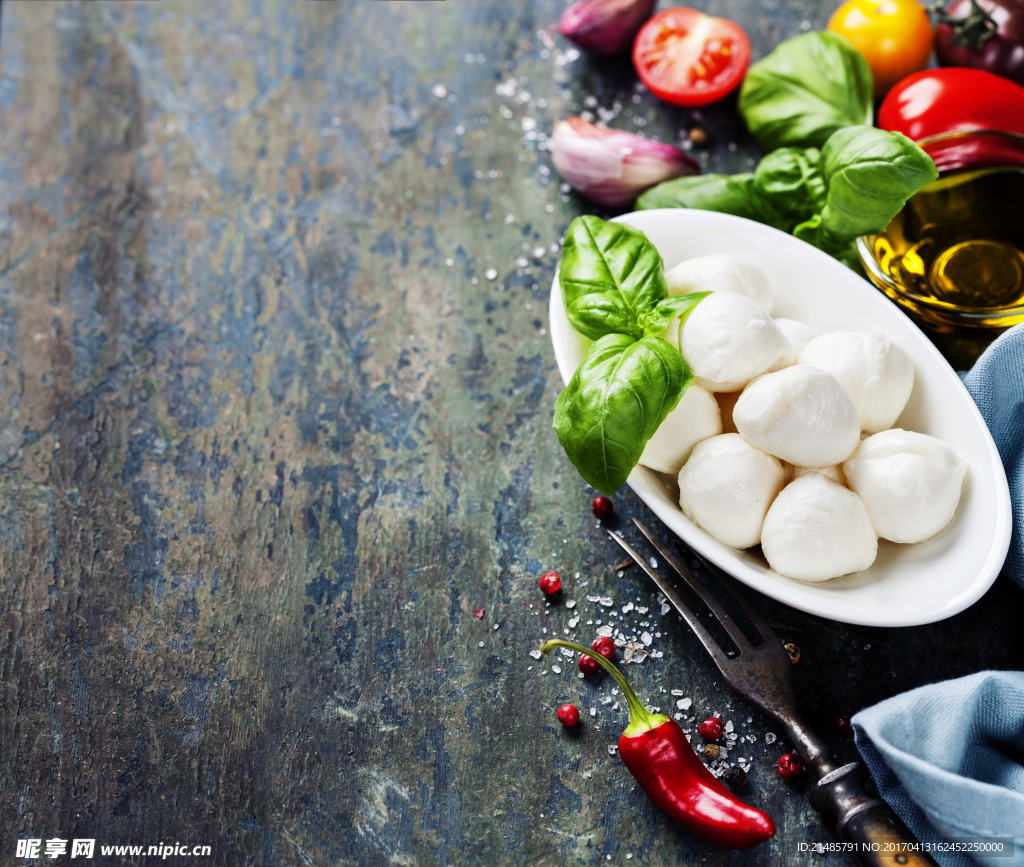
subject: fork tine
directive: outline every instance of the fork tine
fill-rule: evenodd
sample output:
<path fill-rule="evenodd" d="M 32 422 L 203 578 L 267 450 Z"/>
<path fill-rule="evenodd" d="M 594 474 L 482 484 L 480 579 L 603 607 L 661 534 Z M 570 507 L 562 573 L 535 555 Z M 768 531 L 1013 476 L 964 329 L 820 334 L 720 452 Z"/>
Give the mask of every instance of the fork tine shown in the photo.
<path fill-rule="evenodd" d="M 644 559 L 623 539 L 610 531 L 608 532 L 612 539 L 622 547 L 625 551 L 645 572 L 673 604 L 677 611 L 682 615 L 714 661 L 724 676 L 728 677 L 724 668 L 730 661 L 723 651 L 693 613 L 685 604 L 674 590 L 668 584 L 661 575 L 654 571 Z"/>
<path fill-rule="evenodd" d="M 741 652 L 752 649 L 752 644 L 742 632 L 734 620 L 696 577 L 644 524 L 634 517 L 633 521 L 650 543 L 700 597 L 716 617 Z"/>
<path fill-rule="evenodd" d="M 758 631 L 765 642 L 773 639 L 781 644 L 776 634 L 759 613 L 755 611 L 744 596 L 735 589 L 733 580 L 718 567 L 711 563 L 698 552 L 687 545 L 688 550 L 701 562 L 713 577 L 717 578 L 745 613 L 752 624 Z"/>

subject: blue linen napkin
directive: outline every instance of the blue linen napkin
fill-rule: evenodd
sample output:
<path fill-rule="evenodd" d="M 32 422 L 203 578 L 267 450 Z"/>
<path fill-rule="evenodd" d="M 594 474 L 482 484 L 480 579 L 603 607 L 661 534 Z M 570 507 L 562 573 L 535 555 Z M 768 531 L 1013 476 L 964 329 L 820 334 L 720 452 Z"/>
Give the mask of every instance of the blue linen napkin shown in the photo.
<path fill-rule="evenodd" d="M 1020 324 L 1008 330 L 992 343 L 964 378 L 964 383 L 978 406 L 991 432 L 1005 468 L 1013 507 L 1013 522 L 1011 543 L 1003 572 L 1024 588 L 1024 324 Z"/>
<path fill-rule="evenodd" d="M 978 863 L 1000 867 L 1024 864 L 1024 672 L 985 672 L 926 686 L 896 696 L 858 713 L 852 718 L 857 746 L 870 770 L 881 795 L 922 843 L 940 843 L 948 837 L 1014 837 L 1014 854 L 1011 858 L 936 852 L 932 855 L 942 867 L 975 867 Z"/>

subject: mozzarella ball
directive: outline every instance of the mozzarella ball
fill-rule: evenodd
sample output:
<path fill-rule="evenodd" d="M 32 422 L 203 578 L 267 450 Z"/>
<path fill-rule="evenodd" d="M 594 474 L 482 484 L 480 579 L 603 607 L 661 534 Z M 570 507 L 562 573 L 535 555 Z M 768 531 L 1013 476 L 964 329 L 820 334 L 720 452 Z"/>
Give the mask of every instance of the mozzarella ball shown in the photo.
<path fill-rule="evenodd" d="M 794 362 L 798 359 L 805 346 L 820 334 L 806 324 L 796 320 L 785 318 L 776 318 L 775 322 L 787 337 L 792 345 Z"/>
<path fill-rule="evenodd" d="M 871 434 L 890 428 L 896 421 L 910 397 L 914 380 L 913 364 L 909 356 L 884 335 L 876 333 L 837 331 L 819 336 L 808 343 L 799 356 L 800 363 L 814 364 L 836 376 L 850 395 L 857 408 L 861 429 Z"/>
<path fill-rule="evenodd" d="M 848 487 L 848 483 L 842 465 L 837 464 L 832 466 L 815 468 L 792 466 L 790 474 L 790 480 L 795 479 L 809 473 L 819 473 L 830 479 L 838 484 Z"/>
<path fill-rule="evenodd" d="M 812 365 L 802 364 L 759 377 L 748 385 L 735 405 L 733 419 L 739 433 L 756 447 L 797 466 L 824 467 L 840 463 L 852 453 L 860 441 L 860 431 L 856 410 L 851 399 L 834 376 Z"/>
<path fill-rule="evenodd" d="M 843 466 L 851 489 L 861 497 L 876 531 L 880 537 L 899 543 L 916 543 L 934 536 L 949 524 L 958 507 L 967 466 L 965 459 L 944 442 L 924 434 L 897 429 L 879 432 L 864 440 Z"/>
<path fill-rule="evenodd" d="M 874 562 L 877 552 L 877 537 L 864 505 L 856 494 L 818 473 L 809 473 L 794 480 L 776 498 L 764 521 L 761 540 L 763 553 L 772 569 L 780 575 L 804 582 L 821 582 L 866 569 Z"/>
<path fill-rule="evenodd" d="M 685 463 L 695 445 L 708 438 L 722 433 L 722 424 L 718 406 L 713 395 L 695 382 L 684 393 L 676 407 L 668 415 L 648 442 L 639 460 L 640 464 L 663 473 L 677 474 Z"/>
<path fill-rule="evenodd" d="M 768 314 L 751 299 L 732 292 L 718 291 L 700 301 L 690 312 L 681 329 L 680 348 L 698 383 L 712 392 L 738 391 L 756 376 L 785 365 L 792 359 L 790 342 Z"/>
<path fill-rule="evenodd" d="M 735 405 L 742 392 L 721 392 L 714 395 L 720 411 L 723 433 L 736 433 L 738 432 L 733 421 L 732 416 Z"/>
<path fill-rule="evenodd" d="M 768 276 L 757 263 L 747 257 L 728 254 L 713 254 L 686 260 L 665 273 L 665 277 L 670 295 L 684 295 L 696 292 L 711 291 L 728 291 L 749 297 L 770 315 L 773 308 L 774 300 Z"/>
<path fill-rule="evenodd" d="M 737 434 L 724 434 L 705 440 L 697 445 L 679 474 L 680 504 L 683 512 L 705 531 L 724 544 L 737 548 L 748 548 L 760 542 L 762 522 L 771 504 L 785 484 L 785 475 L 781 462 L 752 446 Z"/>

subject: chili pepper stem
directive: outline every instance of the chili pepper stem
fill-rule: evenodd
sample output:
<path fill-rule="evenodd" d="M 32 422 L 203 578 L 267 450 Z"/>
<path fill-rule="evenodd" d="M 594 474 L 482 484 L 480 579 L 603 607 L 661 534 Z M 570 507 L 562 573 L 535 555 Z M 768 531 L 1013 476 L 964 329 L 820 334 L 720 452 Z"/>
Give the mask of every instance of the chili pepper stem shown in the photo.
<path fill-rule="evenodd" d="M 546 656 L 553 648 L 564 647 L 585 655 L 593 659 L 609 672 L 623 693 L 628 706 L 630 723 L 624 731 L 622 736 L 633 737 L 653 729 L 669 721 L 668 717 L 650 712 L 643 704 L 618 668 L 603 656 L 581 645 L 560 639 L 552 639 L 542 643 L 540 649 Z"/>

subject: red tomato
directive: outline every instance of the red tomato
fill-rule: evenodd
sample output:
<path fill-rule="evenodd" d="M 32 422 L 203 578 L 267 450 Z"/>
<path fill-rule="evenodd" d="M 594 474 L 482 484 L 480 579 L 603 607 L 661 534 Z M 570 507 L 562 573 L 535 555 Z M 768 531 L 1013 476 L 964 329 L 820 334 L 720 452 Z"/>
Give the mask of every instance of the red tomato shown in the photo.
<path fill-rule="evenodd" d="M 1024 135 L 1024 88 L 1005 79 L 982 70 L 948 67 L 921 71 L 902 80 L 889 92 L 878 113 L 878 124 L 882 129 L 901 132 L 916 141 L 942 133 L 973 130 L 997 130 Z"/>
<path fill-rule="evenodd" d="M 743 79 L 751 59 L 751 48 L 746 34 L 737 24 L 726 19 L 708 16 L 692 8 L 675 7 L 664 10 L 647 21 L 637 35 L 633 48 L 633 62 L 642 82 L 655 95 L 673 104 L 690 108 L 702 106 L 718 100 L 736 88 Z"/>
<path fill-rule="evenodd" d="M 948 133 L 961 133 L 924 142 L 920 145 L 932 158 L 940 171 L 989 166 L 1024 164 L 1024 88 L 1002 77 L 977 69 L 947 67 L 925 70 L 905 78 L 890 91 L 878 112 L 878 125 L 883 129 L 902 133 L 917 142 Z M 996 131 L 1012 134 L 1007 136 L 975 131 Z"/>

